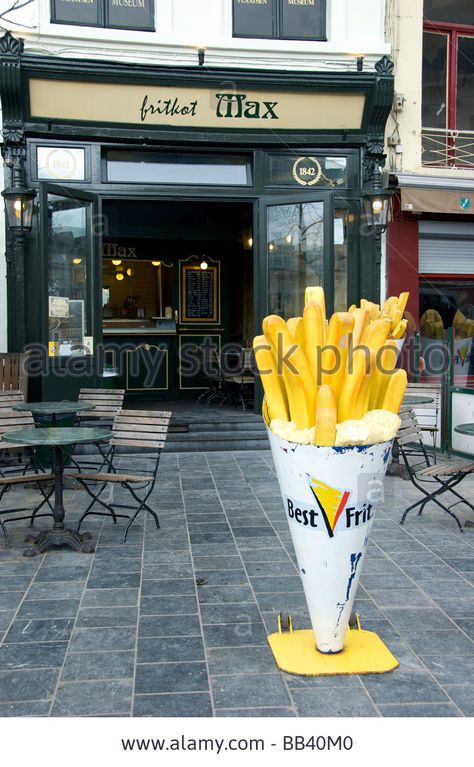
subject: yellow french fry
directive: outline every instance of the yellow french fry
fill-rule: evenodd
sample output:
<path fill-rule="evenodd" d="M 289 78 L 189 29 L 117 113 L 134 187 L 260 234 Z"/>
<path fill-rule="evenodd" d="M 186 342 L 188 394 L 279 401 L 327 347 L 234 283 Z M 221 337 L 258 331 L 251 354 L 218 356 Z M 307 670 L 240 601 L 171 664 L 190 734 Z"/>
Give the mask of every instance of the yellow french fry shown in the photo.
<path fill-rule="evenodd" d="M 287 320 L 287 325 L 290 332 L 296 344 L 297 344 L 304 348 L 304 338 L 303 317 L 294 317 Z"/>
<path fill-rule="evenodd" d="M 286 393 L 288 399 L 290 415 L 290 420 L 296 424 L 297 429 L 307 429 L 314 425 L 315 415 L 315 396 L 312 399 L 312 406 L 308 400 L 303 379 L 298 370 L 294 369 L 296 366 L 284 362 L 282 367 L 283 377 Z M 294 348 L 294 344 L 283 348 L 284 357 Z M 313 394 L 315 395 L 315 389 L 313 387 Z"/>
<path fill-rule="evenodd" d="M 353 304 L 348 308 L 348 312 L 352 313 L 353 312 L 358 308 L 356 305 L 357 304 Z"/>
<path fill-rule="evenodd" d="M 339 398 L 345 374 L 348 350 L 348 336 L 343 342 L 342 338 L 353 332 L 354 322 L 354 313 L 344 312 L 335 312 L 330 318 L 326 343 L 322 351 L 322 364 L 321 381 L 323 385 L 330 385 L 337 400 Z"/>
<path fill-rule="evenodd" d="M 276 359 L 264 335 L 254 337 L 253 345 L 256 362 L 260 375 L 270 416 L 270 420 L 274 419 L 289 420 L 289 412 L 287 396 L 282 377 L 278 375 Z"/>
<path fill-rule="evenodd" d="M 400 322 L 402 320 L 403 314 L 402 310 L 396 306 L 392 306 L 390 312 L 391 330 L 393 331 Z"/>
<path fill-rule="evenodd" d="M 399 296 L 398 301 L 398 305 L 400 309 L 404 312 L 409 298 L 409 292 L 401 292 Z"/>
<path fill-rule="evenodd" d="M 272 347 L 276 354 L 281 356 L 281 353 L 284 346 L 292 345 L 293 339 L 289 329 L 285 321 L 277 315 L 269 315 L 263 319 L 262 325 L 263 332 L 268 342 Z"/>
<path fill-rule="evenodd" d="M 312 377 L 307 359 L 303 349 L 299 346 L 293 343 L 291 347 L 286 347 L 284 351 L 284 356 L 282 362 L 283 369 L 288 366 L 296 371 L 292 375 L 298 376 L 302 382 L 310 412 L 314 414 L 316 398 L 316 387 Z M 291 355 L 289 352 L 291 348 Z"/>
<path fill-rule="evenodd" d="M 303 322 L 304 348 L 313 380 L 316 383 L 318 379 L 317 362 L 320 357 L 320 350 L 324 343 L 324 331 L 323 326 L 324 322 L 320 304 L 311 301 L 306 304 L 303 314 Z"/>
<path fill-rule="evenodd" d="M 387 340 L 391 324 L 389 319 L 381 318 L 370 323 L 362 334 L 361 345 L 366 346 L 372 351 L 377 351 L 385 342 Z"/>
<path fill-rule="evenodd" d="M 354 351 L 352 355 L 351 365 L 345 375 L 338 403 L 338 423 L 355 418 L 353 415 L 355 405 L 370 364 L 370 359 L 368 362 L 366 351 L 360 348 Z"/>
<path fill-rule="evenodd" d="M 334 394 L 329 386 L 323 384 L 318 391 L 316 401 L 316 408 L 315 431 L 314 444 L 321 446 L 333 446 L 335 443 L 337 416 L 337 408 L 336 401 Z"/>
<path fill-rule="evenodd" d="M 370 309 L 370 320 L 373 321 L 379 319 L 380 315 L 380 308 L 379 304 L 372 303 Z"/>
<path fill-rule="evenodd" d="M 388 410 L 396 414 L 398 414 L 407 386 L 407 375 L 406 371 L 402 369 L 398 369 L 390 378 L 383 399 L 381 409 Z"/>
<path fill-rule="evenodd" d="M 366 374 L 363 380 L 358 394 L 354 403 L 352 418 L 357 420 L 362 418 L 369 409 L 369 400 L 370 390 L 375 369 L 376 352 L 371 350 Z"/>
<path fill-rule="evenodd" d="M 356 308 L 353 313 L 355 319 L 353 331 L 353 346 L 356 347 L 361 341 L 362 336 L 370 321 L 370 315 L 368 309 Z"/>
<path fill-rule="evenodd" d="M 394 339 L 400 339 L 405 335 L 407 327 L 408 322 L 406 319 L 402 319 L 391 333 L 391 337 Z"/>
<path fill-rule="evenodd" d="M 325 342 L 326 336 L 326 309 L 324 289 L 320 286 L 311 286 L 306 288 L 305 293 L 305 305 L 313 301 L 319 305 L 321 309 L 324 340 Z"/>
<path fill-rule="evenodd" d="M 372 378 L 370 389 L 368 405 L 368 410 L 377 409 L 381 407 L 386 387 L 395 367 L 397 361 L 398 353 L 397 345 L 393 341 L 389 340 L 384 345 L 384 347 L 377 352 L 375 363 L 375 369 Z"/>

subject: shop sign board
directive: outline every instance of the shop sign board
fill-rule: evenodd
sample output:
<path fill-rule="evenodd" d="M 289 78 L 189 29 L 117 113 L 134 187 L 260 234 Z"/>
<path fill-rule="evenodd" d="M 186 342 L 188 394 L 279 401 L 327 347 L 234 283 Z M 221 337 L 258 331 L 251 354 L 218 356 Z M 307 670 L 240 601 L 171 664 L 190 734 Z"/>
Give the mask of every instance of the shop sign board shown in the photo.
<path fill-rule="evenodd" d="M 29 84 L 31 118 L 117 124 L 133 124 L 145 127 L 161 126 L 251 130 L 357 130 L 361 128 L 365 101 L 365 93 L 256 91 L 222 87 L 218 89 L 75 81 L 31 78 Z"/>

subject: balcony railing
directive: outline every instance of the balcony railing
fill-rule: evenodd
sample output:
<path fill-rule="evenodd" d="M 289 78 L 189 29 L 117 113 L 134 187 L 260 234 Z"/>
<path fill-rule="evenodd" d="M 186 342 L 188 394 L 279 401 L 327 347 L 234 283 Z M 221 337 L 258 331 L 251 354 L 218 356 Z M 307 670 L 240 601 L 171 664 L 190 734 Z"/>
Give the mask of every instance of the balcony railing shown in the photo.
<path fill-rule="evenodd" d="M 424 166 L 458 168 L 474 168 L 474 131 L 465 131 L 431 128 L 422 128 L 422 162 Z"/>

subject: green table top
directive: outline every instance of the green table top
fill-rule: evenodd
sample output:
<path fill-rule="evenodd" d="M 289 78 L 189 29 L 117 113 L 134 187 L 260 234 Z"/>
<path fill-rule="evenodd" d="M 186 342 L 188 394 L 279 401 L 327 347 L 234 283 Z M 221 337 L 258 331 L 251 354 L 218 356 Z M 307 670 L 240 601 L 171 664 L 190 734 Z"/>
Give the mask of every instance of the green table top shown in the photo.
<path fill-rule="evenodd" d="M 417 395 L 407 394 L 404 396 L 403 403 L 406 404 L 413 405 L 417 405 L 433 403 L 434 401 L 433 397 L 428 396 L 424 395 Z"/>
<path fill-rule="evenodd" d="M 32 428 L 20 429 L 7 432 L 2 435 L 2 440 L 22 444 L 40 446 L 68 445 L 72 444 L 92 442 L 107 441 L 111 438 L 112 434 L 111 430 L 89 427 L 49 427 L 45 428 Z"/>
<path fill-rule="evenodd" d="M 61 401 L 45 402 L 23 403 L 16 405 L 13 409 L 20 411 L 30 411 L 34 414 L 43 415 L 50 415 L 72 413 L 87 410 L 92 410 L 96 407 L 93 403 L 82 401 L 71 401 L 63 400 Z"/>
<path fill-rule="evenodd" d="M 454 431 L 462 434 L 470 436 L 474 436 L 474 423 L 463 423 L 465 424 L 460 424 L 454 427 Z"/>

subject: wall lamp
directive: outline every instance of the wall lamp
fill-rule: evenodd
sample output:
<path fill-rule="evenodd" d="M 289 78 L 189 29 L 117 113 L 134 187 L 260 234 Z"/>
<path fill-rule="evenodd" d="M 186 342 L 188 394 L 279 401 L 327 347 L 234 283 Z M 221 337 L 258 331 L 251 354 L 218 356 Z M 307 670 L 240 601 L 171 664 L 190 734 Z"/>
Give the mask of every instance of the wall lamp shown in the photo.
<path fill-rule="evenodd" d="M 8 226 L 10 231 L 14 234 L 24 234 L 30 232 L 32 225 L 33 203 L 36 196 L 35 190 L 26 188 L 24 181 L 24 173 L 23 164 L 21 158 L 17 156 L 13 159 L 12 176 L 12 184 L 1 192 L 5 202 L 5 208 Z"/>
<path fill-rule="evenodd" d="M 367 192 L 364 194 L 363 201 L 366 219 L 366 223 L 367 227 L 377 233 L 381 233 L 385 231 L 388 225 L 388 221 L 391 198 L 391 192 L 384 190 L 377 190 L 372 192 Z"/>

